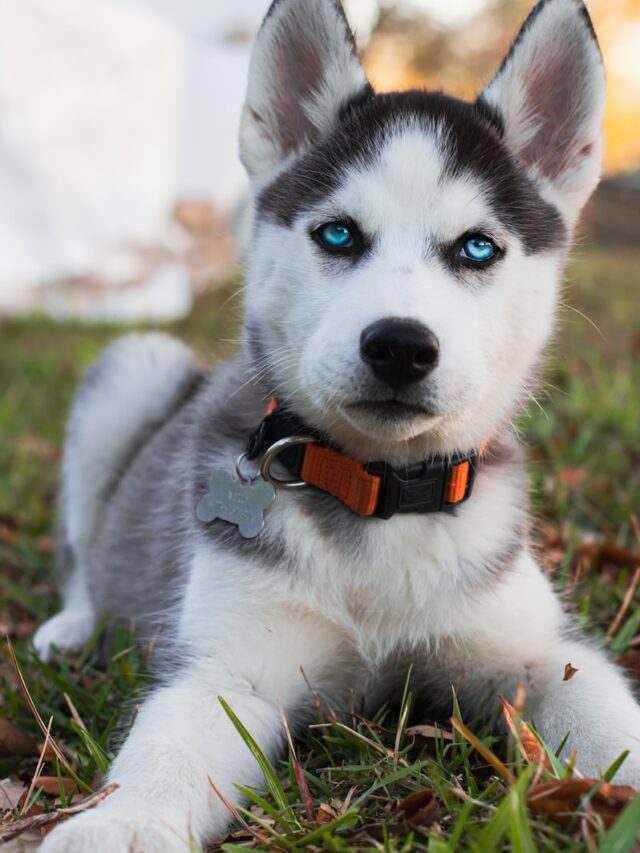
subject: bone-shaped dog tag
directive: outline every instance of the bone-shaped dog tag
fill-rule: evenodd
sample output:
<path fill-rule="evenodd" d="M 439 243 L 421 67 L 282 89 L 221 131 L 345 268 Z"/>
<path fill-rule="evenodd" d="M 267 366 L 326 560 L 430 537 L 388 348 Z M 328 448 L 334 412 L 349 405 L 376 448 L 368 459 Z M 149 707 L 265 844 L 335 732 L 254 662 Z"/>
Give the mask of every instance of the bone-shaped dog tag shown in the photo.
<path fill-rule="evenodd" d="M 215 469 L 209 481 L 209 491 L 199 502 L 196 513 L 198 519 L 204 523 L 209 523 L 217 519 L 221 519 L 238 527 L 239 532 L 244 538 L 251 539 L 257 537 L 264 528 L 264 513 L 273 503 L 276 495 L 274 487 L 268 482 L 262 479 L 243 481 L 233 476 L 229 471 L 222 469 Z"/>

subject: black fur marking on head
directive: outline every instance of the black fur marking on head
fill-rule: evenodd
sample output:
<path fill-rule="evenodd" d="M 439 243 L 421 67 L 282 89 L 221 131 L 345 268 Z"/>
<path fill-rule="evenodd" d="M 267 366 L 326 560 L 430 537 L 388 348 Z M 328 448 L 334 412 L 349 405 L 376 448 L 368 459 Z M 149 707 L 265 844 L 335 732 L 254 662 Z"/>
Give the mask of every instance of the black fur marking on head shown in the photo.
<path fill-rule="evenodd" d="M 534 183 L 515 162 L 502 139 L 502 125 L 499 115 L 484 102 L 474 104 L 434 92 L 414 91 L 377 95 L 367 86 L 345 105 L 334 131 L 314 145 L 262 191 L 257 201 L 257 221 L 268 219 L 290 227 L 300 214 L 329 196 L 338 188 L 346 173 L 354 167 L 374 160 L 383 143 L 403 126 L 412 123 L 423 124 L 426 132 L 432 132 L 435 125 L 447 130 L 445 177 L 458 177 L 465 174 L 475 175 L 486 187 L 488 201 L 503 224 L 518 234 L 529 254 L 545 251 L 563 245 L 567 231 L 558 210 L 543 199 Z"/>
<path fill-rule="evenodd" d="M 476 102 L 475 107 L 478 113 L 484 118 L 487 123 L 493 127 L 498 134 L 502 137 L 505 131 L 504 121 L 499 111 L 494 105 L 490 104 L 480 96 Z"/>

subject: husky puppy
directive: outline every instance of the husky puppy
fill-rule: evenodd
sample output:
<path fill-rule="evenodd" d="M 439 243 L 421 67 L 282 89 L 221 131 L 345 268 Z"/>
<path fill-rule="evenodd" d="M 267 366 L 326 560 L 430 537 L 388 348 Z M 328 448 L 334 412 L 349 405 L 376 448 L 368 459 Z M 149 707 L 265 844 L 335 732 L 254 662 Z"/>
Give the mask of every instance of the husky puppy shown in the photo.
<path fill-rule="evenodd" d="M 640 785 L 640 708 L 619 669 L 576 633 L 533 555 L 528 533 L 527 482 L 510 423 L 528 390 L 553 325 L 562 271 L 579 213 L 599 180 L 602 148 L 603 64 L 589 16 L 581 0 L 540 0 L 490 85 L 472 104 L 430 91 L 375 95 L 359 62 L 346 18 L 336 0 L 275 0 L 256 40 L 240 136 L 241 155 L 252 182 L 255 217 L 247 276 L 245 346 L 241 356 L 211 372 L 202 372 L 185 346 L 160 334 L 129 336 L 111 345 L 87 374 L 72 412 L 64 460 L 60 537 L 65 576 L 63 610 L 38 630 L 34 641 L 42 657 L 84 643 L 103 614 L 135 621 L 144 638 L 163 625 L 155 658 L 165 678 L 144 702 L 107 779 L 120 787 L 99 806 L 56 828 L 41 845 L 46 853 L 177 852 L 226 834 L 231 818 L 208 779 L 231 801 L 237 799 L 236 783 L 260 786 L 261 772 L 217 700 L 222 695 L 272 760 L 284 749 L 280 707 L 299 733 L 314 715 L 314 701 L 304 678 L 336 709 L 371 708 L 397 690 L 412 664 L 412 688 L 433 714 L 449 712 L 452 684 L 467 715 L 494 708 L 496 696 L 526 685 L 527 712 L 550 745 L 566 744 L 583 774 L 596 774 L 629 749 L 617 779 Z M 567 662 L 579 670 L 570 681 L 562 681 Z M 293 479 L 295 490 L 272 482 Z"/>

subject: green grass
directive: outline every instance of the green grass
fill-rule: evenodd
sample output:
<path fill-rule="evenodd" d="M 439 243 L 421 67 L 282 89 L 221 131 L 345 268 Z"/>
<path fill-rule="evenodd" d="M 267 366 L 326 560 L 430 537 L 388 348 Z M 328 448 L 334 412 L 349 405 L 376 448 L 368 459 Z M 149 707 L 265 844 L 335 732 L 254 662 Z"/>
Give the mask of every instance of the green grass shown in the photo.
<path fill-rule="evenodd" d="M 242 826 L 224 845 L 224 850 L 253 849 L 355 851 L 570 851 L 626 851 L 640 832 L 640 801 L 636 799 L 610 831 L 596 821 L 589 834 L 578 816 L 566 827 L 532 815 L 525 800 L 532 772 L 513 747 L 476 721 L 464 721 L 488 751 L 507 764 L 507 779 L 458 732 L 420 741 L 406 732 L 406 718 L 383 708 L 373 720 L 356 720 L 350 730 L 326 715 L 275 773 L 266 765 L 264 791 L 249 791 L 250 808 L 241 810 Z M 544 375 L 545 384 L 519 423 L 529 450 L 533 505 L 539 522 L 538 540 L 543 558 L 570 606 L 593 635 L 603 638 L 622 603 L 633 571 L 629 566 L 588 566 L 577 579 L 571 563 L 575 547 L 596 537 L 637 549 L 631 518 L 640 506 L 640 313 L 637 309 L 640 253 L 593 251 L 581 255 L 572 263 L 566 300 L 575 310 L 563 310 L 560 330 Z M 145 656 L 126 634 L 119 634 L 105 668 L 95 668 L 95 638 L 79 656 L 50 665 L 38 661 L 27 640 L 36 623 L 55 610 L 56 598 L 51 579 L 51 531 L 64 422 L 77 378 L 101 347 L 123 329 L 30 319 L 0 323 L 0 622 L 12 637 L 21 670 L 41 716 L 70 763 L 79 788 L 96 788 L 147 684 Z M 204 360 L 213 359 L 233 346 L 221 340 L 236 337 L 239 301 L 231 296 L 237 284 L 201 300 L 191 317 L 169 329 L 193 344 Z M 42 739 L 6 649 L 0 657 L 0 717 L 8 717 L 38 741 Z M 608 646 L 615 655 L 638 647 L 640 604 L 636 595 Z M 14 773 L 29 781 L 38 759 L 0 755 L 0 779 Z M 412 792 L 430 788 L 429 807 L 408 815 L 397 806 Z M 55 761 L 47 765 L 47 774 L 71 775 Z M 52 802 L 36 790 L 34 797 L 47 810 Z"/>

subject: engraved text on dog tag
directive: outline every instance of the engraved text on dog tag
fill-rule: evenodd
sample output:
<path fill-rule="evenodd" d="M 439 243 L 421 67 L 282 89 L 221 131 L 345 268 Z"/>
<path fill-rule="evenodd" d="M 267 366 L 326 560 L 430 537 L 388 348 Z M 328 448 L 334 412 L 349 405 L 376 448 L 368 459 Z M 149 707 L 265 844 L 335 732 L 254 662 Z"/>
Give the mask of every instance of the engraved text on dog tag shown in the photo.
<path fill-rule="evenodd" d="M 210 479 L 208 492 L 200 501 L 197 508 L 197 516 L 200 521 L 207 523 L 220 519 L 237 526 L 241 535 L 245 538 L 250 539 L 257 537 L 264 527 L 264 511 L 272 505 L 275 498 L 275 489 L 271 484 L 261 478 L 243 481 L 233 476 L 229 471 L 222 469 L 215 469 Z"/>

